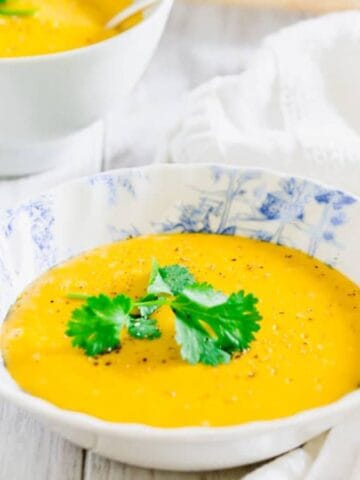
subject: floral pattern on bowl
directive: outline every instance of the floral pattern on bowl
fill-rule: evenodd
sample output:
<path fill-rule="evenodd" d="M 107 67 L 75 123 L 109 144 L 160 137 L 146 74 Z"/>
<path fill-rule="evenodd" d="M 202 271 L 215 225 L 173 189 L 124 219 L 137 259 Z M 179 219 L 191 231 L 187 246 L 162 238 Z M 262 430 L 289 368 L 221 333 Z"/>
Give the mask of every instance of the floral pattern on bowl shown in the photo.
<path fill-rule="evenodd" d="M 11 209 L 0 211 L 0 314 L 3 320 L 9 308 L 23 288 L 44 271 L 72 256 L 102 244 L 137 235 L 159 232 L 204 232 L 246 236 L 297 248 L 339 269 L 360 284 L 360 243 L 358 239 L 360 228 L 360 201 L 346 193 L 303 179 L 281 175 L 263 170 L 213 165 L 159 165 L 150 167 L 127 169 L 97 175 L 67 184 Z M 100 453 L 115 459 L 143 466 L 185 470 L 224 468 L 264 460 L 295 447 L 339 422 L 345 415 L 360 407 L 360 392 L 356 391 L 329 406 L 301 413 L 285 419 L 221 428 L 158 429 L 139 425 L 113 424 L 74 412 L 65 411 L 20 391 L 1 365 L 0 370 L 0 394 L 48 422 L 51 427 L 85 448 L 93 448 Z"/>

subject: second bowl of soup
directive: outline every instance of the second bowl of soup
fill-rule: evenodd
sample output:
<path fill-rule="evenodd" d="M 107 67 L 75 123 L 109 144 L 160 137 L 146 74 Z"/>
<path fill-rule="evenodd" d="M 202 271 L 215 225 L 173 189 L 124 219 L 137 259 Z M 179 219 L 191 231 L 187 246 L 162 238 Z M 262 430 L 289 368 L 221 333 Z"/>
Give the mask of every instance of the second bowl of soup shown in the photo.
<path fill-rule="evenodd" d="M 105 23 L 114 12 L 131 3 L 126 1 L 122 3 L 112 1 L 100 2 L 95 0 L 77 1 L 62 0 L 58 2 L 47 0 L 18 1 L 12 2 L 8 9 L 35 12 L 30 15 L 0 16 L 0 83 L 1 99 L 0 122 L 0 173 L 5 174 L 23 174 L 46 168 L 51 162 L 53 143 L 60 149 L 63 140 L 101 119 L 129 93 L 144 71 L 157 45 L 164 28 L 173 0 L 163 0 L 143 17 L 135 16 L 116 30 L 106 30 Z"/>

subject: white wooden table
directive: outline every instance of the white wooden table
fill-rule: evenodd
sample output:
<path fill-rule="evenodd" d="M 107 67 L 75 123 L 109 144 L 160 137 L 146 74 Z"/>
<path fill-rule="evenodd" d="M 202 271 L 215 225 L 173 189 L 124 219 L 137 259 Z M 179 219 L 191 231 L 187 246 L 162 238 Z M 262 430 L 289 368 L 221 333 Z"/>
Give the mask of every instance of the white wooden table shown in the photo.
<path fill-rule="evenodd" d="M 183 95 L 192 88 L 216 75 L 235 74 L 241 72 L 264 35 L 303 18 L 303 14 L 275 11 L 244 10 L 237 7 L 183 3 L 176 5 L 159 49 L 145 76 L 128 102 L 102 124 L 96 125 L 80 135 L 59 162 L 59 168 L 55 171 L 19 180 L 0 180 L 0 207 L 5 207 L 68 179 L 105 169 L 150 163 L 154 158 L 156 151 L 166 140 L 166 133 L 175 123 Z M 0 403 L 0 480 L 210 480 L 238 480 L 252 468 L 202 474 L 185 474 L 151 471 L 127 466 L 106 460 L 90 452 L 82 451 L 38 424 L 34 419 L 8 404 Z"/>

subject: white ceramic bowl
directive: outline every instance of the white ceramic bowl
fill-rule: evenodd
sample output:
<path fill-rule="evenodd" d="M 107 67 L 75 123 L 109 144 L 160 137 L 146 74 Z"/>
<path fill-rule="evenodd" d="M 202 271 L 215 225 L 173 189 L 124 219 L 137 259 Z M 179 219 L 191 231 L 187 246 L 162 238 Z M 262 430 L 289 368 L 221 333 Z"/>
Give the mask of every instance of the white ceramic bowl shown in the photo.
<path fill-rule="evenodd" d="M 358 239 L 360 227 L 360 201 L 348 194 L 299 178 L 293 178 L 264 171 L 222 166 L 201 166 L 159 165 L 102 174 L 67 184 L 17 207 L 0 213 L 0 315 L 3 320 L 9 307 L 24 287 L 42 272 L 57 263 L 90 248 L 129 236 L 154 232 L 201 231 L 244 235 L 295 247 L 337 267 L 356 282 L 360 281 L 360 245 Z M 333 426 L 360 407 L 360 390 L 356 391 L 327 406 L 274 421 L 263 421 L 224 428 L 154 428 L 142 425 L 111 423 L 78 413 L 64 410 L 20 390 L 1 364 L 0 369 L 0 395 L 36 416 L 54 430 L 79 445 L 120 461 L 141 466 L 177 470 L 210 470 L 251 463 L 272 457 L 295 447 Z"/>
<path fill-rule="evenodd" d="M 55 54 L 16 58 L 0 58 L 0 174 L 23 174 L 50 167 L 54 148 L 59 149 L 66 138 L 101 119 L 129 93 L 144 71 L 157 45 L 166 23 L 173 0 L 162 0 L 146 17 L 142 22 L 125 32 L 109 39 L 90 46 Z"/>

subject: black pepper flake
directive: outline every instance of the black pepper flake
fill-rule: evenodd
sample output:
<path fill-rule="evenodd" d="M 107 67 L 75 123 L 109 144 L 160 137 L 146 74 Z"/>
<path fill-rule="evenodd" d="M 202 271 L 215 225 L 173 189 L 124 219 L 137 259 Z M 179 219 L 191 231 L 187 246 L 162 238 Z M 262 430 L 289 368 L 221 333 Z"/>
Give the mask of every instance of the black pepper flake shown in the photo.
<path fill-rule="evenodd" d="M 142 360 L 142 362 L 146 363 L 148 360 L 146 357 L 143 357 Z"/>
<path fill-rule="evenodd" d="M 50 303 L 54 303 L 54 300 L 50 300 Z"/>
<path fill-rule="evenodd" d="M 238 260 L 236 258 L 232 258 L 231 260 L 232 262 L 236 262 Z"/>
<path fill-rule="evenodd" d="M 106 361 L 108 362 L 105 362 L 105 366 L 110 366 L 112 363 L 110 361 Z"/>

